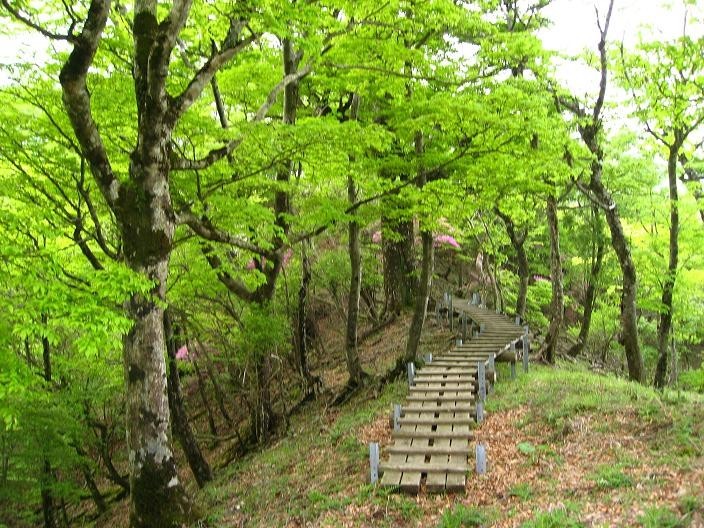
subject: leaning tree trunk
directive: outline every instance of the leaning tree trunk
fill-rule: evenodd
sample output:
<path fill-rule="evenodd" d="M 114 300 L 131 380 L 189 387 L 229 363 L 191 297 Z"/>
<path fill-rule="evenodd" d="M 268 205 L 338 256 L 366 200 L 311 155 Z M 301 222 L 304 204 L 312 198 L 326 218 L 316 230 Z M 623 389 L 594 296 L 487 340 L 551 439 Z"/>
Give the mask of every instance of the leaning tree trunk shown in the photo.
<path fill-rule="evenodd" d="M 599 220 L 599 216 L 600 212 L 597 206 L 593 204 L 592 209 L 596 226 L 594 234 L 595 238 L 592 260 L 587 286 L 585 293 L 580 331 L 577 341 L 569 350 L 567 354 L 573 357 L 579 355 L 583 349 L 585 345 L 589 335 L 593 311 L 595 304 L 598 281 L 601 271 L 605 250 L 605 245 L 602 233 L 602 224 Z"/>
<path fill-rule="evenodd" d="M 189 465 L 199 487 L 202 487 L 213 478 L 212 471 L 195 438 L 184 405 L 176 357 L 177 345 L 177 333 L 174 329 L 171 315 L 167 309 L 164 319 L 164 323 L 166 338 L 166 346 L 168 361 L 168 372 L 167 385 L 169 405 L 172 418 L 172 428 L 177 439 L 180 443 Z"/>
<path fill-rule="evenodd" d="M 559 227 L 557 211 L 557 203 L 555 197 L 550 195 L 547 200 L 547 218 L 549 230 L 550 248 L 550 264 L 552 285 L 551 318 L 545 342 L 545 357 L 548 362 L 552 364 L 554 363 L 559 334 L 562 325 L 564 309 L 563 281 L 559 237 Z"/>
<path fill-rule="evenodd" d="M 643 382 L 645 378 L 643 360 L 639 344 L 637 321 L 636 301 L 637 297 L 637 278 L 636 269 L 631 254 L 628 241 L 624 233 L 618 209 L 601 182 L 600 176 L 601 168 L 596 176 L 593 168 L 592 177 L 589 188 L 602 204 L 611 204 L 603 209 L 611 235 L 611 244 L 617 256 L 622 275 L 621 318 L 621 333 L 619 341 L 624 347 L 629 373 L 629 380 Z"/>
<path fill-rule="evenodd" d="M 672 325 L 673 313 L 673 297 L 678 264 L 679 250 L 678 236 L 679 232 L 679 211 L 677 181 L 677 156 L 680 146 L 676 141 L 669 149 L 668 164 L 669 197 L 670 211 L 669 242 L 669 255 L 668 268 L 664 279 L 661 300 L 660 318 L 657 332 L 658 352 L 658 359 L 655 372 L 654 383 L 657 388 L 664 388 L 666 381 L 668 360 L 669 340 Z"/>

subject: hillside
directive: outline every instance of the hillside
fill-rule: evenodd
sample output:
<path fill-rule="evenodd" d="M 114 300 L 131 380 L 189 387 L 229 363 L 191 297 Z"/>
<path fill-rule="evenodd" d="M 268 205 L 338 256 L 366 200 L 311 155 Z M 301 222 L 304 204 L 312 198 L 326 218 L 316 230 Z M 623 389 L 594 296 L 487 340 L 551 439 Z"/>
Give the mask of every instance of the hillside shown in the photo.
<path fill-rule="evenodd" d="M 378 394 L 370 388 L 339 409 L 312 406 L 292 419 L 289 436 L 272 446 L 225 469 L 197 498 L 207 527 L 265 526 L 536 526 L 634 526 L 655 527 L 704 526 L 704 406 L 701 398 L 688 393 L 660 392 L 606 375 L 594 374 L 577 365 L 563 363 L 554 368 L 534 365 L 528 375 L 519 375 L 518 381 L 500 381 L 488 401 L 488 418 L 477 432 L 477 438 L 488 446 L 489 471 L 485 476 L 468 478 L 466 493 L 412 497 L 368 485 L 368 441 L 381 441 L 382 447 L 389 442 L 388 414 L 392 403 L 402 398 L 406 390 L 404 382 L 391 383 Z"/>

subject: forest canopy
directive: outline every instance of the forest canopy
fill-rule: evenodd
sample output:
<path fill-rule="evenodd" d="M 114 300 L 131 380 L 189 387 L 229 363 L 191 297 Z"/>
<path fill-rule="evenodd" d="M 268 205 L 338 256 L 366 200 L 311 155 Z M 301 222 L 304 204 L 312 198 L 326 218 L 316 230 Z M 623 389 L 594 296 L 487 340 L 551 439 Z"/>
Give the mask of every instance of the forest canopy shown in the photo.
<path fill-rule="evenodd" d="M 645 38 L 632 45 L 608 30 L 619 1 L 599 4 L 592 21 L 593 45 L 578 56 L 562 57 L 544 46 L 540 35 L 550 24 L 550 0 L 323 1 L 63 1 L 0 0 L 4 42 L 29 38 L 34 50 L 2 63 L 0 97 L 0 339 L 0 524 L 64 526 L 70 517 L 100 517 L 113 501 L 130 497 L 130 527 L 180 526 L 200 516 L 187 494 L 181 464 L 200 487 L 214 478 L 203 440 L 230 442 L 231 461 L 286 434 L 290 413 L 316 398 L 342 405 L 359 387 L 393 380 L 418 358 L 422 329 L 445 291 L 466 299 L 478 292 L 488 307 L 521 318 L 537 335 L 537 356 L 551 365 L 557 357 L 578 357 L 639 383 L 704 392 L 704 149 L 704 10 L 694 1 L 684 2 L 680 32 L 673 38 Z M 357 344 L 400 320 L 405 322 L 403 344 L 382 371 L 361 359 Z M 580 91 L 560 80 L 564 61 L 579 65 L 596 81 Z M 334 388 L 324 374 L 320 356 L 344 369 L 344 382 Z M 339 327 L 337 345 L 322 351 L 321 327 Z M 203 408 L 196 425 L 190 409 Z"/>

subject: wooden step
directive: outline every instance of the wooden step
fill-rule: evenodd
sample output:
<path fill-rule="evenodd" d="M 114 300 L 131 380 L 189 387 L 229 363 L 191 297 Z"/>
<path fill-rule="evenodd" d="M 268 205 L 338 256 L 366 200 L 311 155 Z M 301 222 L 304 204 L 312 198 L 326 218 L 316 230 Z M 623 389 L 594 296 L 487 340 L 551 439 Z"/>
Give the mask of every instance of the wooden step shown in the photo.
<path fill-rule="evenodd" d="M 441 395 L 437 394 L 412 394 L 407 397 L 407 401 L 438 402 L 470 402 L 475 401 L 476 398 L 473 392 L 464 391 L 459 395 L 445 394 Z"/>
<path fill-rule="evenodd" d="M 403 463 L 389 464 L 381 463 L 379 466 L 379 472 L 394 471 L 407 473 L 408 472 L 433 473 L 456 473 L 463 474 L 469 472 L 471 468 L 468 464 L 460 465 L 455 465 L 436 463 Z"/>
<path fill-rule="evenodd" d="M 400 426 L 409 425 L 473 425 L 476 421 L 468 415 L 467 417 L 431 417 L 427 418 L 421 417 L 403 417 L 399 419 Z"/>
<path fill-rule="evenodd" d="M 445 405 L 435 406 L 424 406 L 426 407 L 412 405 L 406 406 L 402 406 L 402 412 L 439 412 L 446 413 L 455 412 L 460 413 L 464 412 L 475 413 L 476 409 L 474 406 L 464 405 L 450 406 L 455 400 L 451 402 L 445 402 Z M 423 400 L 427 402 L 428 400 Z"/>
<path fill-rule="evenodd" d="M 446 393 L 451 392 L 457 392 L 472 391 L 474 386 L 479 384 L 476 381 L 474 382 L 464 382 L 460 384 L 455 384 L 449 383 L 444 385 L 437 383 L 420 383 L 409 388 L 409 392 L 413 393 L 438 392 L 442 392 Z"/>
<path fill-rule="evenodd" d="M 439 455 L 469 455 L 471 449 L 469 445 L 463 446 L 437 446 L 391 446 L 385 449 L 388 453 L 399 454 L 410 454 Z"/>
<path fill-rule="evenodd" d="M 454 440 L 470 440 L 474 438 L 473 433 L 469 432 L 455 431 L 429 431 L 425 432 L 408 430 L 396 430 L 391 433 L 392 438 L 397 439 L 413 439 L 418 441 L 423 440 L 449 439 Z"/>
<path fill-rule="evenodd" d="M 474 379 L 474 374 L 458 374 L 436 375 L 417 374 L 414 378 L 414 382 L 418 383 L 421 382 L 459 382 L 470 381 Z"/>

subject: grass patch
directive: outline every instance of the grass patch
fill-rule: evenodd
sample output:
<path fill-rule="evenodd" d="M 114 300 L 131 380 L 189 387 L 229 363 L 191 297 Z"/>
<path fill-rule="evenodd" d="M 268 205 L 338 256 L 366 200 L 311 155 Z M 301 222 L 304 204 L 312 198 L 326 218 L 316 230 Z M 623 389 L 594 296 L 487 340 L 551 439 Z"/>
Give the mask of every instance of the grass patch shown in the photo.
<path fill-rule="evenodd" d="M 489 516 L 476 507 L 469 507 L 462 504 L 457 504 L 454 508 L 445 511 L 437 528 L 454 528 L 477 527 L 487 526 L 490 521 Z"/>
<path fill-rule="evenodd" d="M 526 483 L 521 483 L 515 485 L 511 487 L 509 491 L 509 495 L 515 497 L 519 498 L 525 501 L 529 500 L 533 496 L 533 492 L 530 484 Z"/>
<path fill-rule="evenodd" d="M 647 509 L 643 515 L 638 518 L 643 528 L 686 528 L 689 524 L 687 521 L 674 512 L 666 508 L 658 507 Z"/>
<path fill-rule="evenodd" d="M 539 513 L 532 519 L 522 524 L 520 528 L 581 528 L 585 526 L 574 515 L 574 514 L 563 509 L 562 509 Z"/>
<path fill-rule="evenodd" d="M 622 472 L 618 466 L 599 466 L 591 478 L 599 489 L 604 490 L 631 487 L 633 486 L 633 481 L 631 477 Z"/>

